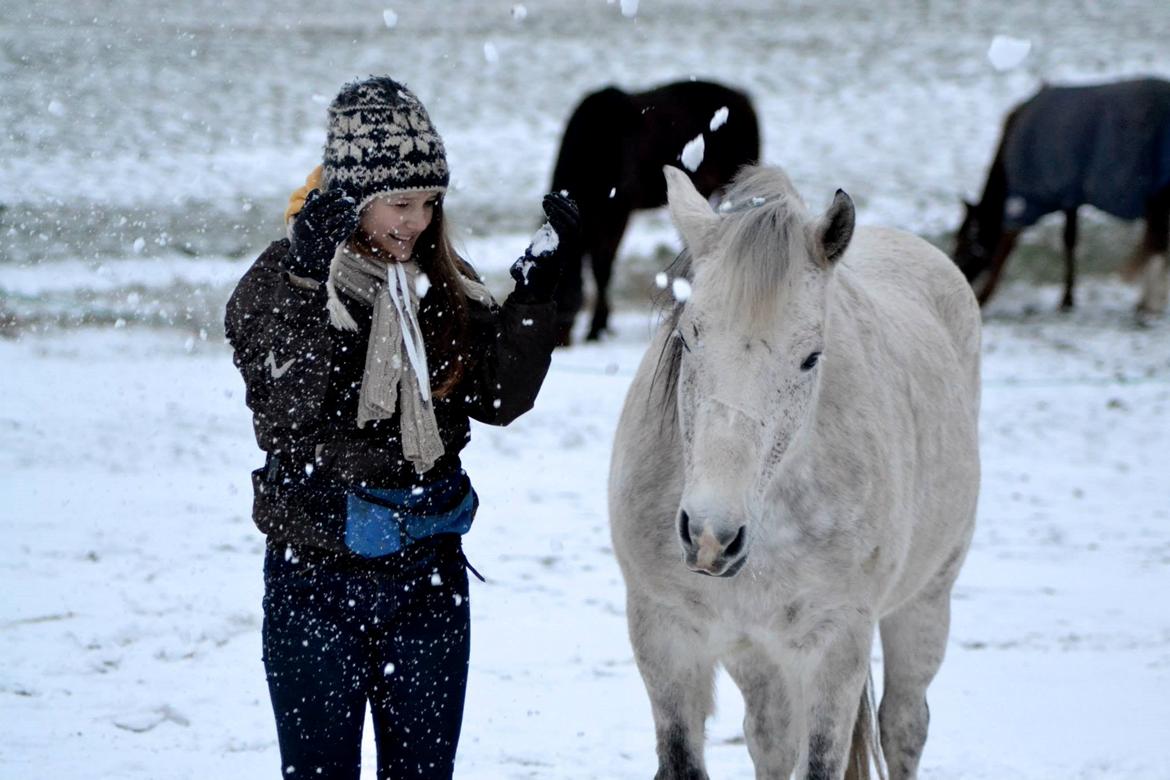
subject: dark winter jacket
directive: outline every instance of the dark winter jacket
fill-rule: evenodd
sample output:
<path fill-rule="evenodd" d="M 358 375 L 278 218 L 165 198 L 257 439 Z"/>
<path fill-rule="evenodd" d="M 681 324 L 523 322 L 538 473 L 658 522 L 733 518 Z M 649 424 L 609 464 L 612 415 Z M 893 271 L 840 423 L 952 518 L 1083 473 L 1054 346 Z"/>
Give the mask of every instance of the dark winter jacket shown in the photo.
<path fill-rule="evenodd" d="M 225 331 L 244 379 L 258 444 L 269 456 L 265 468 L 254 472 L 254 520 L 270 538 L 343 551 L 343 517 L 304 498 L 304 485 L 344 484 L 380 488 L 403 488 L 447 478 L 460 472 L 459 454 L 469 439 L 469 418 L 504 426 L 531 408 L 548 369 L 555 340 L 555 305 L 550 302 L 525 302 L 514 293 L 502 306 L 489 306 L 468 298 L 468 340 L 463 378 L 454 390 L 433 403 L 445 454 L 421 477 L 402 454 L 398 416 L 356 427 L 356 408 L 365 359 L 371 309 L 347 298 L 346 305 L 360 325 L 357 332 L 340 331 L 329 324 L 325 288 L 287 274 L 280 263 L 288 251 L 288 241 L 273 242 L 246 272 L 227 304 Z"/>

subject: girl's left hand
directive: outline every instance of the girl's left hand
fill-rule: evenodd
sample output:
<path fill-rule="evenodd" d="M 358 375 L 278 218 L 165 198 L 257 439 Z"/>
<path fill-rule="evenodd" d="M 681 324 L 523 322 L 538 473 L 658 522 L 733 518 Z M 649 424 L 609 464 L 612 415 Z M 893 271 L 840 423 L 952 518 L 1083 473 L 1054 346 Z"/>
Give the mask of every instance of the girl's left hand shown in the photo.
<path fill-rule="evenodd" d="M 581 225 L 579 211 L 574 201 L 563 193 L 550 193 L 543 198 L 543 206 L 547 220 L 537 232 L 524 255 L 513 264 L 510 272 L 517 284 L 517 291 L 523 291 L 531 299 L 551 300 L 563 268 L 567 261 L 580 254 L 581 248 Z"/>

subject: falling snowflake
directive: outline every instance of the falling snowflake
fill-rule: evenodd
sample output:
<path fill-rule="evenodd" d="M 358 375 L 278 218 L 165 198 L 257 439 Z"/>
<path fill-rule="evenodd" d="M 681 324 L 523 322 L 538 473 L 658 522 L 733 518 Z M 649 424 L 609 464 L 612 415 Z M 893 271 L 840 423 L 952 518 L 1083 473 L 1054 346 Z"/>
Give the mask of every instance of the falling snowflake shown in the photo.
<path fill-rule="evenodd" d="M 988 49 L 987 57 L 994 68 L 999 71 L 1007 71 L 1020 65 L 1027 57 L 1031 49 L 1031 41 L 1027 39 L 1021 39 L 1003 35 L 995 35 Z"/>
<path fill-rule="evenodd" d="M 680 156 L 680 160 L 687 169 L 693 172 L 698 168 L 702 161 L 705 153 L 705 143 L 704 138 L 701 134 L 686 144 Z"/>
<path fill-rule="evenodd" d="M 1012 196 L 1007 199 L 1005 205 L 1005 213 L 1008 217 L 1015 218 L 1021 217 L 1027 211 L 1027 201 L 1023 197 L 1017 196 Z"/>
<path fill-rule="evenodd" d="M 692 289 L 690 283 L 686 280 L 682 278 L 675 278 L 671 285 L 672 294 L 677 301 L 684 302 L 688 300 L 691 295 Z"/>
<path fill-rule="evenodd" d="M 383 19 L 384 23 L 387 28 L 394 28 L 398 21 L 398 15 L 391 9 L 385 9 L 383 12 Z"/>
<path fill-rule="evenodd" d="M 414 282 L 415 291 L 419 298 L 425 298 L 431 286 L 430 281 L 426 274 L 420 272 Z"/>
<path fill-rule="evenodd" d="M 729 108 L 725 106 L 715 112 L 710 121 L 709 128 L 713 133 L 726 123 L 729 115 Z"/>

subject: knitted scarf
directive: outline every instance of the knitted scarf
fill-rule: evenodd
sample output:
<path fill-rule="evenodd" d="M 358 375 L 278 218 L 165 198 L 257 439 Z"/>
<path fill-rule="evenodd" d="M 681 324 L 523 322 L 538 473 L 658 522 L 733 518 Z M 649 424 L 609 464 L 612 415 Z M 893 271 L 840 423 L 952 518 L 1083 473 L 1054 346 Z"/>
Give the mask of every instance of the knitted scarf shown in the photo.
<path fill-rule="evenodd" d="M 372 319 L 358 404 L 357 424 L 360 429 L 369 421 L 391 418 L 398 410 L 403 452 L 419 474 L 426 473 L 445 452 L 434 413 L 423 336 L 417 318 L 419 299 L 417 287 L 420 271 L 416 263 L 378 263 L 350 251 L 342 245 L 335 254 L 326 284 L 330 319 L 335 328 L 354 331 L 359 328 L 338 296 L 338 289 L 354 299 L 372 306 Z"/>

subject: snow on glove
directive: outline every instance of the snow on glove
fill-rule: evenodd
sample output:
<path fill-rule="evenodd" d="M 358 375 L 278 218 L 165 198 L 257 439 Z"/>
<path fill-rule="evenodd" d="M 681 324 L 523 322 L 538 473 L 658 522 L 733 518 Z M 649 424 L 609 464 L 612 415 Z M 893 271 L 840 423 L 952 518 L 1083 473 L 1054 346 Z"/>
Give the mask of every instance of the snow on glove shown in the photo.
<path fill-rule="evenodd" d="M 512 265 L 510 273 L 516 283 L 515 293 L 528 302 L 544 302 L 552 300 L 555 289 L 567 260 L 572 258 L 580 252 L 581 238 L 580 216 L 576 204 L 567 196 L 560 193 L 550 193 L 543 198 L 543 206 L 547 221 L 538 229 L 524 255 Z"/>
<path fill-rule="evenodd" d="M 331 261 L 338 245 L 349 238 L 358 225 L 359 219 L 354 199 L 344 195 L 338 189 L 323 193 L 315 188 L 308 196 L 303 207 L 295 219 L 290 232 L 291 250 L 285 262 L 286 269 L 296 275 L 324 282 L 328 276 Z"/>

